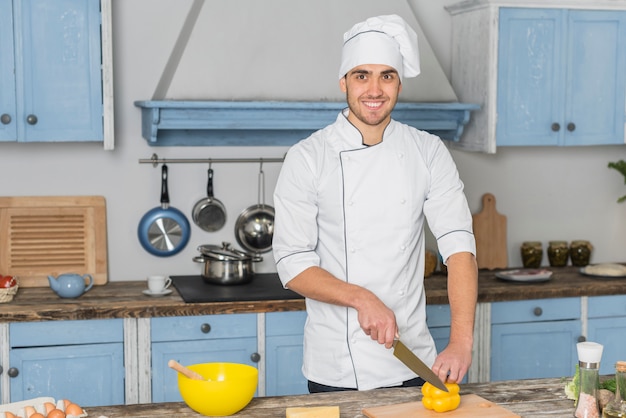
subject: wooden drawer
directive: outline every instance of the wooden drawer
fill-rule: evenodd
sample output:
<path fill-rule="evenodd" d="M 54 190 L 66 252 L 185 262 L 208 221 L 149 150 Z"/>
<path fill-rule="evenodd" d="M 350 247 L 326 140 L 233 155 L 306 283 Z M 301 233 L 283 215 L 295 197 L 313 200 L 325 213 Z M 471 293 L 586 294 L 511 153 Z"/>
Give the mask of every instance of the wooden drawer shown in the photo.
<path fill-rule="evenodd" d="M 494 324 L 558 320 L 577 319 L 581 318 L 580 298 L 562 298 L 560 299 L 539 299 L 523 301 L 518 301 L 500 302 L 492 303 L 491 310 L 491 323 Z"/>
<path fill-rule="evenodd" d="M 104 320 L 81 320 L 14 323 L 10 324 L 10 344 L 13 349 L 17 347 L 71 345 L 100 343 L 123 342 L 123 319 L 106 319 Z"/>
<path fill-rule="evenodd" d="M 280 336 L 303 335 L 304 331 L 304 328 L 307 317 L 306 311 L 295 311 L 293 312 L 269 312 L 265 314 L 266 328 L 266 336 Z"/>
<path fill-rule="evenodd" d="M 91 274 L 95 285 L 102 285 L 108 282 L 107 263 L 106 211 L 104 196 L 46 196 L 44 197 L 0 197 L 0 274 L 8 274 L 19 277 L 19 287 L 49 287 L 48 275 L 56 276 L 63 273 Z"/>
<path fill-rule="evenodd" d="M 151 338 L 152 342 L 169 341 L 201 340 L 210 339 L 232 338 L 245 337 L 255 337 L 257 333 L 257 314 L 229 314 L 227 315 L 211 315 L 187 317 L 171 317 L 155 318 L 151 319 Z"/>
<path fill-rule="evenodd" d="M 626 295 L 613 295 L 609 296 L 588 297 L 588 314 L 589 318 L 613 317 L 626 316 Z"/>

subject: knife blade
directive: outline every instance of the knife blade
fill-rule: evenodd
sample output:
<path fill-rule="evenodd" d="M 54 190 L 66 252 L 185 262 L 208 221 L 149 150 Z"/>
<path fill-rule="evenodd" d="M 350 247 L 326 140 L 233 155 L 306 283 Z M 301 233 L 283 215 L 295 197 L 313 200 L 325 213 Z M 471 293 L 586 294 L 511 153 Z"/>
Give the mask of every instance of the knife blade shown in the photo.
<path fill-rule="evenodd" d="M 434 386 L 443 391 L 448 392 L 448 389 L 435 373 L 422 361 L 404 344 L 400 340 L 396 339 L 393 344 L 393 354 L 405 365 L 419 376 Z"/>

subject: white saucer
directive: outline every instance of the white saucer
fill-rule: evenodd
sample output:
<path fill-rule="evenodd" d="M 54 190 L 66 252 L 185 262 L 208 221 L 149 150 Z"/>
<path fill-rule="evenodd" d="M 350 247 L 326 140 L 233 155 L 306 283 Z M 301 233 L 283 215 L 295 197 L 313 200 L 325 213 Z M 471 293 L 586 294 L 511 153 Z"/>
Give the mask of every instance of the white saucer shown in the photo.
<path fill-rule="evenodd" d="M 148 289 L 144 290 L 143 289 L 143 294 L 150 296 L 157 297 L 164 296 L 172 293 L 172 290 L 170 289 L 164 289 L 160 292 L 156 292 L 154 293 L 152 292 Z"/>

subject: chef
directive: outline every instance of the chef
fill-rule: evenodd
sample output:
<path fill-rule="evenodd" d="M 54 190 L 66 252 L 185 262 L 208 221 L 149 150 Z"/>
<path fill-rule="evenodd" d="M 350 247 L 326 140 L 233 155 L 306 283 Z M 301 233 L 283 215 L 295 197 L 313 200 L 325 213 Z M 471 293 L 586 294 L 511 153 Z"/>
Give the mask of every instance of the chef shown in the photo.
<path fill-rule="evenodd" d="M 340 112 L 335 122 L 296 144 L 287 153 L 274 193 L 275 219 L 273 251 L 279 276 L 284 286 L 304 296 L 308 315 L 305 327 L 303 373 L 308 380 L 310 392 L 345 390 L 365 390 L 382 387 L 418 386 L 425 382 L 393 356 L 392 343 L 398 337 L 445 381 L 461 381 L 470 366 L 477 290 L 477 269 L 471 216 L 456 167 L 447 149 L 437 136 L 400 123 L 390 118 L 405 78 L 418 76 L 420 70 L 416 33 L 397 15 L 371 17 L 345 32 L 339 75 L 339 86 L 346 95 L 348 107 Z M 449 345 L 439 355 L 426 324 L 424 282 L 425 252 L 424 223 L 427 219 L 448 270 L 448 293 L 451 312 L 451 331 Z"/>

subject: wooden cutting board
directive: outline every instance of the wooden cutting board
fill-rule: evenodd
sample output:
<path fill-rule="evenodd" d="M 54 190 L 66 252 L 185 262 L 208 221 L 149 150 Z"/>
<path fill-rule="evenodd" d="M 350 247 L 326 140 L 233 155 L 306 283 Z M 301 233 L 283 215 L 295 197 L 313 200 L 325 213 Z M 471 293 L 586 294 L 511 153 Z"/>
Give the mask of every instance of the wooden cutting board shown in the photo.
<path fill-rule="evenodd" d="M 101 285 L 108 282 L 108 272 L 105 199 L 101 196 L 46 196 L 42 197 L 0 197 L 0 274 L 17 276 L 20 287 L 49 287 L 48 275 L 56 276 L 63 273 L 91 274 L 95 285 Z"/>
<path fill-rule="evenodd" d="M 366 408 L 361 411 L 366 417 L 373 418 L 440 418 L 444 417 L 467 418 L 471 417 L 490 418 L 511 418 L 520 416 L 500 406 L 477 395 L 471 394 L 461 396 L 461 402 L 459 406 L 456 410 L 441 413 L 426 409 L 420 401 L 384 406 Z"/>
<path fill-rule="evenodd" d="M 507 218 L 496 211 L 496 200 L 494 195 L 490 193 L 485 193 L 482 199 L 483 207 L 481 212 L 473 215 L 473 228 L 476 241 L 477 251 L 477 263 L 479 269 L 487 269 L 504 268 L 508 267 L 507 252 Z"/>

